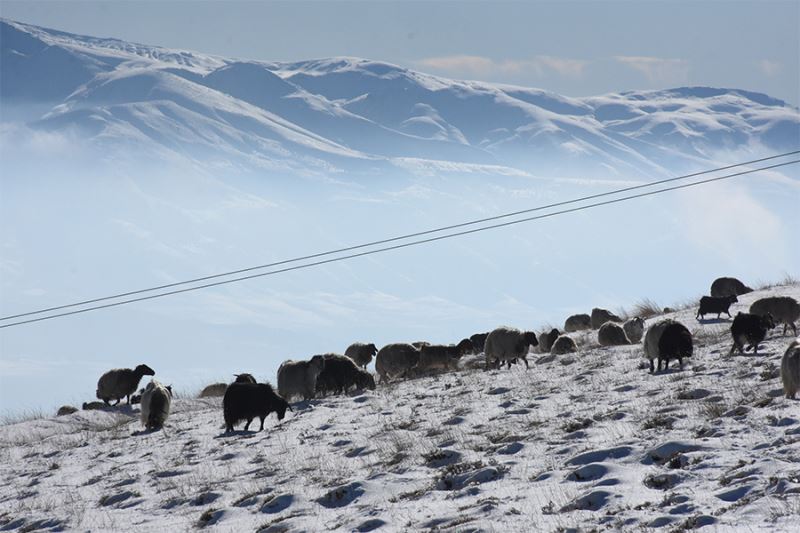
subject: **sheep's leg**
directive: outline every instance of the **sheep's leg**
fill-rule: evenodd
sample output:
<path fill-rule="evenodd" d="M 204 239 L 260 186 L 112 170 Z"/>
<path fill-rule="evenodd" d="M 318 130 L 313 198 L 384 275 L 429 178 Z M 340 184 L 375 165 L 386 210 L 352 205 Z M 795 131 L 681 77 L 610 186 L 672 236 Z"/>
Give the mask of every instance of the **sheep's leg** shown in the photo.
<path fill-rule="evenodd" d="M 526 366 L 526 370 L 529 369 L 529 364 L 526 358 L 524 357 L 522 357 L 522 359 L 524 362 Z"/>
<path fill-rule="evenodd" d="M 249 430 L 249 427 L 253 419 L 252 417 L 250 418 L 248 418 L 248 420 L 244 428 L 245 431 Z"/>
<path fill-rule="evenodd" d="M 265 417 L 260 417 L 260 426 L 259 431 L 262 431 L 264 428 L 264 423 Z"/>
<path fill-rule="evenodd" d="M 121 400 L 122 399 L 116 399 L 116 401 L 113 405 L 115 406 L 119 404 Z"/>
<path fill-rule="evenodd" d="M 721 312 L 719 312 L 718 315 L 717 319 L 719 320 L 721 316 Z"/>
<path fill-rule="evenodd" d="M 653 359 L 651 359 L 649 360 L 650 368 L 650 373 L 652 374 L 654 371 L 654 366 Z"/>
<path fill-rule="evenodd" d="M 680 357 L 678 357 L 679 365 L 679 366 L 682 370 L 683 367 L 682 358 Z"/>
<path fill-rule="evenodd" d="M 752 346 L 754 351 L 754 355 L 757 355 L 758 353 L 758 343 L 754 343 Z"/>

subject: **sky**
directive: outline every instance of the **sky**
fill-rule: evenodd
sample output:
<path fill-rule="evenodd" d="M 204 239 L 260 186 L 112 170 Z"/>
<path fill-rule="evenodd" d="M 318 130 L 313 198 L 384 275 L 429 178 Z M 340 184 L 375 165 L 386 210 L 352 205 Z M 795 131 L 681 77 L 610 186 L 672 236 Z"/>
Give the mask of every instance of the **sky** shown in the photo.
<path fill-rule="evenodd" d="M 732 87 L 766 93 L 795 105 L 800 105 L 800 1 L 586 2 L 216 2 L 75 2 L 1 1 L 0 12 L 3 17 L 65 31 L 250 59 L 285 61 L 334 56 L 354 56 L 385 61 L 439 75 L 536 87 L 571 96 L 586 96 L 618 91 L 692 85 Z"/>

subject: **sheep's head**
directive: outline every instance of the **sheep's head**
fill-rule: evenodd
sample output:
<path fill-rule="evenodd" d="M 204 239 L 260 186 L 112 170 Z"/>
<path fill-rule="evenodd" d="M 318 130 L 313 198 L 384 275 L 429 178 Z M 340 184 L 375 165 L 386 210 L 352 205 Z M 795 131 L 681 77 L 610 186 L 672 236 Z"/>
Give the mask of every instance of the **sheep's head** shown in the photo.
<path fill-rule="evenodd" d="M 369 372 L 359 372 L 358 376 L 356 380 L 359 388 L 367 388 L 371 390 L 375 390 L 376 386 L 374 378 Z"/>
<path fill-rule="evenodd" d="M 770 312 L 765 315 L 761 316 L 760 322 L 762 326 L 768 330 L 772 329 L 776 326 L 774 318 Z"/>
<path fill-rule="evenodd" d="M 276 409 L 276 413 L 278 418 L 278 420 L 282 420 L 285 416 L 287 408 L 291 409 L 290 408 L 288 402 L 279 397 L 278 405 Z"/>
<path fill-rule="evenodd" d="M 234 374 L 235 378 L 235 383 L 249 383 L 253 384 L 257 383 L 257 382 L 253 375 L 248 373 L 244 373 L 240 374 Z"/>
<path fill-rule="evenodd" d="M 538 341 L 534 332 L 530 331 L 523 332 L 523 341 L 526 345 L 533 346 L 538 346 Z"/>
<path fill-rule="evenodd" d="M 371 343 L 367 345 L 367 349 L 370 354 L 370 355 L 374 356 L 376 355 L 378 350 L 377 349 L 376 345 L 373 343 Z"/>
<path fill-rule="evenodd" d="M 643 328 L 645 324 L 645 319 L 641 317 L 635 317 L 630 320 L 631 324 L 639 328 Z"/>
<path fill-rule="evenodd" d="M 460 341 L 457 346 L 458 353 L 459 357 L 468 354 L 474 353 L 475 349 L 473 344 L 471 340 L 465 338 Z"/>
<path fill-rule="evenodd" d="M 729 303 L 737 303 L 738 301 L 737 295 L 733 294 L 731 295 L 729 295 L 727 299 L 728 299 Z"/>
<path fill-rule="evenodd" d="M 155 371 L 151 368 L 145 364 L 141 364 L 136 367 L 134 371 L 138 374 L 141 375 L 146 375 L 151 376 L 155 375 Z"/>

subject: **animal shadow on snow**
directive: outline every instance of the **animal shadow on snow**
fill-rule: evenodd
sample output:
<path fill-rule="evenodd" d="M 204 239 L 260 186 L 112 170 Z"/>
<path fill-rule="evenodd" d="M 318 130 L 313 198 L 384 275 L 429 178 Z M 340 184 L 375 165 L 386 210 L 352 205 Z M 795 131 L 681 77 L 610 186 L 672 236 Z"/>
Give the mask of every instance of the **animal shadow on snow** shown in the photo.
<path fill-rule="evenodd" d="M 229 432 L 225 432 L 224 428 L 222 433 L 213 437 L 216 439 L 223 439 L 235 437 L 239 437 L 252 438 L 261 432 L 254 430 L 236 430 Z M 268 433 L 266 430 L 266 426 L 263 433 Z"/>
<path fill-rule="evenodd" d="M 710 325 L 726 323 L 732 323 L 732 318 L 700 318 L 696 319 L 700 324 L 705 325 Z"/>
<path fill-rule="evenodd" d="M 149 430 L 151 429 L 143 429 L 135 431 L 131 433 L 131 436 L 140 436 L 147 435 L 160 432 L 164 429 L 162 428 L 158 428 L 160 429 Z"/>

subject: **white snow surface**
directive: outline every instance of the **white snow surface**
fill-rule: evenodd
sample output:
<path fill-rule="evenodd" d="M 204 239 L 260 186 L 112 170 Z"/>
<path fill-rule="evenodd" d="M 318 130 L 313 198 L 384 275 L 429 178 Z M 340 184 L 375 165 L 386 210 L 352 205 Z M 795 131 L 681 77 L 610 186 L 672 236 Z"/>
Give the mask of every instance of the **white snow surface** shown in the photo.
<path fill-rule="evenodd" d="M 19 422 L 0 427 L 0 530 L 183 531 L 206 527 L 215 531 L 565 531 L 570 530 L 669 531 L 699 528 L 711 531 L 796 531 L 800 504 L 800 402 L 784 399 L 777 370 L 791 337 L 773 329 L 757 354 L 728 357 L 730 319 L 696 321 L 694 306 L 666 315 L 681 321 L 694 333 L 695 352 L 680 371 L 674 361 L 669 370 L 650 375 L 640 345 L 600 348 L 594 332 L 574 333 L 580 352 L 571 355 L 529 354 L 531 369 L 476 370 L 481 356 L 465 361 L 457 372 L 377 386 L 376 390 L 297 403 L 282 422 L 270 414 L 264 431 L 223 432 L 221 399 L 177 399 L 164 431 L 142 432 L 136 405 Z M 741 296 L 731 312 L 745 311 L 755 299 L 768 295 L 788 295 L 800 300 L 800 285 L 777 286 Z"/>
<path fill-rule="evenodd" d="M 567 97 L 539 89 L 437 77 L 379 61 L 341 57 L 286 63 L 243 60 L 66 33 L 2 19 L 2 96 L 6 114 L 17 104 L 37 104 L 24 120 L 35 128 L 53 132 L 75 132 L 104 146 L 139 147 L 157 153 L 177 154 L 195 160 L 226 160 L 249 167 L 289 169 L 301 173 L 325 170 L 370 171 L 394 168 L 394 159 L 417 159 L 541 171 L 582 170 L 606 164 L 623 171 L 663 172 L 664 168 L 714 160 L 727 152 L 772 153 L 794 149 L 800 144 L 800 111 L 784 102 L 762 94 L 734 89 L 687 87 L 654 91 L 637 91 L 582 98 Z"/>

